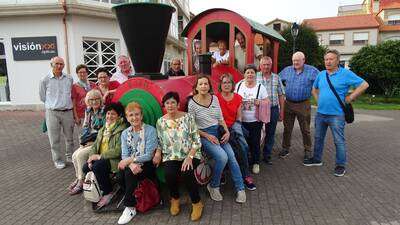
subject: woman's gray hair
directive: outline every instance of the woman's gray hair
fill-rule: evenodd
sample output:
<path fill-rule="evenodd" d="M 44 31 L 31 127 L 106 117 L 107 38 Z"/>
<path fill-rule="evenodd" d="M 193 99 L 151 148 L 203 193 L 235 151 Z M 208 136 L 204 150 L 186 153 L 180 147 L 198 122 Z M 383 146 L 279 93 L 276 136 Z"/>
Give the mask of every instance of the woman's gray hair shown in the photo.
<path fill-rule="evenodd" d="M 100 98 L 101 104 L 102 106 L 103 104 L 103 100 L 102 95 L 100 91 L 96 89 L 93 89 L 91 90 L 86 94 L 85 99 L 85 103 L 88 107 L 89 105 L 89 99 L 98 98 Z"/>

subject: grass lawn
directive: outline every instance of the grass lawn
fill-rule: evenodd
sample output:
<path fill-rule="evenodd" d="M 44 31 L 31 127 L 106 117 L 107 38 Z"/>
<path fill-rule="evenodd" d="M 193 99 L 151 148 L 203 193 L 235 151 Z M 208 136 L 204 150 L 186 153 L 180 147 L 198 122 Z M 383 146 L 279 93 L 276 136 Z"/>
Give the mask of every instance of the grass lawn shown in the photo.
<path fill-rule="evenodd" d="M 361 96 L 353 103 L 353 107 L 356 109 L 378 110 L 400 110 L 400 96 L 395 97 L 386 99 L 382 96 L 375 96 L 373 99 L 372 95 L 368 94 L 365 94 Z M 312 97 L 311 101 L 313 105 L 316 105 L 314 100 Z"/>

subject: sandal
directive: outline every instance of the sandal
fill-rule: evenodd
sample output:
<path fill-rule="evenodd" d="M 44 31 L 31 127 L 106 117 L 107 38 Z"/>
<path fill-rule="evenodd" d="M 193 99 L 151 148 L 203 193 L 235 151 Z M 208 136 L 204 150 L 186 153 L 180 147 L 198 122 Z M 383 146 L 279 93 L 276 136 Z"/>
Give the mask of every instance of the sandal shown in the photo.
<path fill-rule="evenodd" d="M 100 200 L 97 204 L 97 209 L 99 209 L 109 204 L 110 204 L 111 200 L 112 200 L 113 194 L 111 193 L 103 196 L 102 196 Z"/>
<path fill-rule="evenodd" d="M 69 184 L 68 190 L 71 192 L 75 187 L 78 183 L 79 179 L 74 180 L 70 185 Z"/>
<path fill-rule="evenodd" d="M 83 184 L 82 184 L 79 182 L 78 182 L 73 189 L 69 191 L 70 196 L 71 195 L 75 195 L 81 193 L 83 190 Z"/>

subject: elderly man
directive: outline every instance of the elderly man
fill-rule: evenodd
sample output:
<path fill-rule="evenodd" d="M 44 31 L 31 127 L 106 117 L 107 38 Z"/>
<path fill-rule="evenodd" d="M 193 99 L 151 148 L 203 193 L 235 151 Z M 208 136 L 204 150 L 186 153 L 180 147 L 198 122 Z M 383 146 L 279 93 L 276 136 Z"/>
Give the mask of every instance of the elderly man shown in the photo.
<path fill-rule="evenodd" d="M 181 68 L 181 60 L 176 58 L 171 61 L 171 65 L 170 68 L 165 75 L 170 76 L 185 76 L 185 74 L 183 70 Z"/>
<path fill-rule="evenodd" d="M 119 56 L 117 61 L 118 67 L 119 69 L 114 73 L 110 79 L 110 81 L 117 81 L 121 84 L 127 80 L 128 80 L 130 75 L 131 77 L 134 73 L 131 62 L 128 56 L 122 55 L 120 56 Z"/>
<path fill-rule="evenodd" d="M 328 50 L 324 57 L 324 62 L 326 70 L 320 72 L 317 77 L 313 85 L 312 93 L 318 104 L 317 113 L 315 117 L 315 131 L 314 152 L 313 157 L 307 160 L 303 164 L 306 166 L 322 166 L 322 155 L 327 128 L 330 127 L 336 148 L 336 165 L 334 171 L 334 175 L 339 177 L 345 175 L 346 155 L 346 148 L 344 132 L 345 123 L 344 113 L 338 100 L 329 85 L 328 80 L 329 80 L 336 91 L 342 102 L 351 103 L 369 87 L 368 83 L 348 69 L 343 68 L 339 66 L 340 56 L 339 52 L 335 50 Z M 356 87 L 352 93 L 347 95 L 350 87 Z"/>
<path fill-rule="evenodd" d="M 257 82 L 263 84 L 267 90 L 269 99 L 271 103 L 270 118 L 270 122 L 265 125 L 265 134 L 263 154 L 263 158 L 264 162 L 268 165 L 272 165 L 271 159 L 272 147 L 273 149 L 276 127 L 278 121 L 282 121 L 283 117 L 284 107 L 284 99 L 285 91 L 280 78 L 278 74 L 272 73 L 272 59 L 267 56 L 263 56 L 260 61 L 260 72 L 257 73 Z"/>
<path fill-rule="evenodd" d="M 71 91 L 73 83 L 72 77 L 62 72 L 64 67 L 64 60 L 60 57 L 55 57 L 51 59 L 51 65 L 52 69 L 40 82 L 39 92 L 41 101 L 44 102 L 46 111 L 46 123 L 48 130 L 48 135 L 54 164 L 57 169 L 61 169 L 65 168 L 65 161 L 62 159 L 60 142 L 61 130 L 62 129 L 66 143 L 66 150 L 65 157 L 67 162 L 71 162 L 71 156 L 73 149 L 73 137 L 74 121 L 72 109 L 73 107 L 71 96 Z"/>
<path fill-rule="evenodd" d="M 304 160 L 311 158 L 311 136 L 310 131 L 311 109 L 310 101 L 312 86 L 319 72 L 319 70 L 312 66 L 305 64 L 305 55 L 301 52 L 295 52 L 292 57 L 292 61 L 293 65 L 285 68 L 279 74 L 283 83 L 285 84 L 285 91 L 286 97 L 284 111 L 284 121 L 283 119 L 284 128 L 282 146 L 282 150 L 279 155 L 283 158 L 289 155 L 289 151 L 291 144 L 291 136 L 296 118 L 297 118 L 300 128 L 302 134 L 304 150 Z"/>
<path fill-rule="evenodd" d="M 235 66 L 242 74 L 246 63 L 246 42 L 244 36 L 241 32 L 238 32 L 235 37 L 239 45 L 236 45 L 235 48 Z M 254 62 L 253 64 L 257 66 L 258 69 L 258 62 L 261 58 L 262 57 L 262 53 L 260 49 L 255 45 L 254 46 Z"/>

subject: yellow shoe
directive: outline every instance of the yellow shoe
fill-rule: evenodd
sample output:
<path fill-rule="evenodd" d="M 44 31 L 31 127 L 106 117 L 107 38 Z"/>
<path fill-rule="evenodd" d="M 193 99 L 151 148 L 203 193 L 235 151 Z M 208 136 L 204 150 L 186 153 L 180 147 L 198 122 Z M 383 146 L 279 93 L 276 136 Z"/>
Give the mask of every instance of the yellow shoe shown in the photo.
<path fill-rule="evenodd" d="M 170 214 L 173 216 L 177 215 L 180 211 L 180 202 L 179 198 L 177 199 L 171 198 L 170 202 L 171 204 L 170 210 Z"/>
<path fill-rule="evenodd" d="M 200 219 L 202 214 L 203 207 L 204 207 L 201 201 L 197 202 L 199 203 L 193 204 L 192 203 L 192 208 L 191 219 L 192 221 L 196 221 Z"/>

